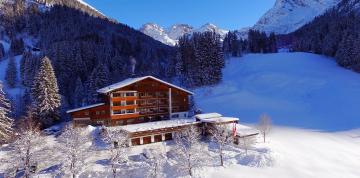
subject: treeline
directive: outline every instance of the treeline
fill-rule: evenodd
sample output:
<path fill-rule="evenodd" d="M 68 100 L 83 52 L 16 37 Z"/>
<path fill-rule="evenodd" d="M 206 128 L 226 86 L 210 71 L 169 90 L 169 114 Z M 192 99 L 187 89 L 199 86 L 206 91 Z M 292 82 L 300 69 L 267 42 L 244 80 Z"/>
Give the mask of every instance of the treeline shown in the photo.
<path fill-rule="evenodd" d="M 202 86 L 217 84 L 222 78 L 222 69 L 225 65 L 222 50 L 220 38 L 218 34 L 211 32 L 205 32 L 203 33 L 195 33 L 191 36 L 187 35 L 184 36 L 179 39 L 178 48 L 176 67 L 176 72 L 181 84 L 184 86 L 192 88 Z"/>
<path fill-rule="evenodd" d="M 276 53 L 277 51 L 277 43 L 276 36 L 274 33 L 270 33 L 268 36 L 265 32 L 261 32 L 256 30 L 249 30 L 248 35 L 248 39 L 243 39 L 238 37 L 238 32 L 236 31 L 230 31 L 226 36 L 223 42 L 223 50 L 226 57 L 238 57 L 243 55 L 241 54 L 250 53 Z"/>
<path fill-rule="evenodd" d="M 29 6 L 25 6 L 25 0 L 16 0 L 5 3 L 0 14 L 0 26 L 4 27 L 5 35 L 11 40 L 10 54 L 17 55 L 23 54 L 21 61 L 21 82 L 26 88 L 26 94 L 21 100 L 27 105 L 31 102 L 32 98 L 30 97 L 31 89 L 35 75 L 39 69 L 40 61 L 44 56 L 48 56 L 54 68 L 62 100 L 62 110 L 96 102 L 97 98 L 96 90 L 107 85 L 133 76 L 134 73 L 139 76 L 144 75 L 152 75 L 168 81 L 175 76 L 175 56 L 176 52 L 174 48 L 165 45 L 125 25 L 121 24 L 102 18 L 97 17 L 76 9 L 65 6 L 55 5 L 44 12 L 40 5 L 34 3 Z M 135 61 L 130 59 L 135 58 Z"/>
<path fill-rule="evenodd" d="M 289 35 L 292 39 L 292 46 L 294 51 L 300 51 L 311 52 L 328 56 L 335 57 L 337 63 L 341 66 L 360 72 L 360 19 L 358 11 L 354 9 L 360 1 L 352 1 L 344 0 L 339 5 L 313 20 L 312 22 L 306 25 L 295 32 Z"/>

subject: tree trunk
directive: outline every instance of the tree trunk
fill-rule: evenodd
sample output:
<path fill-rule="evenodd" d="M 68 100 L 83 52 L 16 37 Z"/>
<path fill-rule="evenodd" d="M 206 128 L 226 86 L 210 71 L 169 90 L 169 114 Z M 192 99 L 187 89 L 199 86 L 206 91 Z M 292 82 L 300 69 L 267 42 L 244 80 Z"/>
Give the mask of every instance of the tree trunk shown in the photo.
<path fill-rule="evenodd" d="M 264 144 L 266 142 L 265 137 L 266 139 L 266 134 L 264 133 L 263 132 L 263 136 Z"/>

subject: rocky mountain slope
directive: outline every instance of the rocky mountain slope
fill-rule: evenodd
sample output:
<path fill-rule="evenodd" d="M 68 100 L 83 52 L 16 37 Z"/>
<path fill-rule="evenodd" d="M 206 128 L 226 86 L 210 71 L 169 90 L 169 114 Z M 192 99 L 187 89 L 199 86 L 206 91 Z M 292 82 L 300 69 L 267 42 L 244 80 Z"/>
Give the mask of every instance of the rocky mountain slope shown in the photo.
<path fill-rule="evenodd" d="M 272 8 L 260 18 L 258 22 L 253 26 L 253 29 L 259 30 L 267 32 L 274 32 L 277 34 L 286 34 L 294 31 L 311 21 L 317 16 L 321 15 L 328 9 L 335 6 L 341 0 L 277 0 L 273 8 Z"/>
<path fill-rule="evenodd" d="M 191 34 L 195 32 L 202 32 L 211 31 L 216 33 L 220 35 L 222 39 L 226 37 L 225 36 L 228 31 L 220 28 L 213 24 L 209 23 L 204 24 L 204 25 L 199 28 L 195 29 L 195 28 L 189 25 L 185 24 L 177 24 L 170 26 L 172 27 L 165 28 L 158 25 L 154 23 L 148 23 L 143 25 L 140 29 L 140 31 L 149 36 L 163 43 L 171 46 L 175 46 L 177 43 L 179 38 L 182 36 L 186 34 Z"/>

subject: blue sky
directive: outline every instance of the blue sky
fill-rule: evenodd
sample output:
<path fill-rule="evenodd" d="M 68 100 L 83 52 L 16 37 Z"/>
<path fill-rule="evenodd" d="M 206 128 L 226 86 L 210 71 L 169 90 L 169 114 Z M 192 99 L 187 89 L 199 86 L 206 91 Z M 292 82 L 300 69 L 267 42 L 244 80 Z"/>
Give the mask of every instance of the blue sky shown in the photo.
<path fill-rule="evenodd" d="M 175 0 L 96 0 L 83 0 L 85 1 L 106 15 L 119 21 L 135 28 L 139 28 L 143 24 L 149 22 L 153 22 L 165 27 L 167 27 L 173 24 L 182 23 L 189 24 L 195 27 L 199 27 L 205 23 L 210 22 L 222 28 L 233 30 L 251 26 L 269 9 L 274 5 L 275 0 Z"/>

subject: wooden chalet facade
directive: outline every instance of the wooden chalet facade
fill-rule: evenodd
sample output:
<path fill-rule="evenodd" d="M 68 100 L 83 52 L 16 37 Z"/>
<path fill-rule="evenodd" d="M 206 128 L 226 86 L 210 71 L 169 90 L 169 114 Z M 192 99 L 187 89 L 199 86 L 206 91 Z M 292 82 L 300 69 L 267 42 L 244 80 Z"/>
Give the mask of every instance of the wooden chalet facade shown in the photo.
<path fill-rule="evenodd" d="M 206 128 L 214 124 L 234 124 L 238 122 L 239 118 L 223 117 L 218 113 L 201 114 L 189 119 L 189 96 L 194 94 L 189 91 L 166 82 L 151 76 L 135 78 L 127 79 L 121 82 L 102 88 L 97 91 L 102 102 L 96 104 L 78 108 L 67 111 L 71 115 L 74 126 L 101 125 L 114 126 L 108 129 L 121 129 L 127 131 L 130 137 L 129 145 L 132 146 L 164 141 L 173 139 L 173 134 L 183 129 L 192 125 L 197 125 L 205 136 Z"/>
<path fill-rule="evenodd" d="M 71 115 L 74 125 L 103 125 L 110 126 L 134 124 L 154 121 L 167 120 L 177 118 L 187 118 L 189 109 L 189 96 L 194 93 L 176 86 L 151 76 L 144 76 L 146 77 L 133 78 L 127 79 L 123 81 L 103 88 L 98 90 L 99 96 L 104 101 L 101 103 L 74 109 L 67 111 Z"/>

